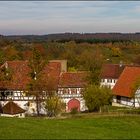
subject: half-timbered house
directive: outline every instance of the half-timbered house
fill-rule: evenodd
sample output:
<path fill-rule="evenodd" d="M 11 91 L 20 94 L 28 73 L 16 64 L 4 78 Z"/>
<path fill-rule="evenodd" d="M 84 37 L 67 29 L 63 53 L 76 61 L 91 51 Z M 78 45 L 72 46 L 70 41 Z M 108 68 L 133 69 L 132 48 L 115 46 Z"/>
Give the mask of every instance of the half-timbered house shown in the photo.
<path fill-rule="evenodd" d="M 69 112 L 74 108 L 78 108 L 78 111 L 82 111 L 86 110 L 85 102 L 82 95 L 84 89 L 87 83 L 86 79 L 87 73 L 88 72 L 67 72 L 67 61 L 65 60 L 52 60 L 44 67 L 43 72 L 44 76 L 43 74 L 44 79 L 50 83 L 50 85 L 53 85 L 53 90 L 55 90 L 57 94 L 61 97 L 66 104 L 66 111 Z M 0 85 L 0 102 L 2 106 L 2 108 L 9 102 L 13 101 L 13 103 L 18 105 L 21 108 L 27 111 L 24 113 L 30 114 L 34 114 L 37 112 L 36 107 L 36 96 L 30 95 L 28 93 L 27 89 L 27 85 L 30 81 L 31 80 L 29 75 L 30 69 L 28 65 L 28 61 L 6 61 L 0 68 L 4 67 L 7 69 L 11 70 L 12 74 L 12 80 L 5 84 L 1 80 Z M 113 89 L 114 94 L 113 101 L 113 105 L 124 105 L 133 106 L 133 105 L 137 107 L 139 101 L 137 97 L 139 97 L 139 90 L 138 90 L 135 95 L 135 100 L 131 94 L 132 93 L 130 89 L 132 84 L 139 75 L 140 77 L 140 67 L 129 66 L 116 64 L 106 64 L 102 66 L 101 79 L 101 86 L 107 86 Z M 46 114 L 46 111 L 43 105 L 44 104 L 40 104 L 40 113 L 45 114 Z M 47 97 L 44 93 L 40 96 L 40 100 L 45 101 Z M 51 79 L 51 82 L 48 80 Z"/>
<path fill-rule="evenodd" d="M 133 93 L 134 91 L 135 82 L 140 78 L 140 67 L 138 66 L 126 66 L 124 70 L 120 76 L 116 84 L 113 89 L 113 95 L 114 93 L 113 101 L 112 105 L 115 106 L 121 106 L 136 107 L 140 107 L 140 92 L 139 88 L 137 89 L 135 93 Z"/>
<path fill-rule="evenodd" d="M 61 73 L 59 81 L 58 90 L 58 95 L 60 95 L 63 99 L 66 104 L 66 111 L 70 112 L 73 108 L 77 108 L 79 112 L 80 111 L 84 111 L 86 109 L 84 100 L 82 96 L 82 93 L 84 88 L 86 84 L 86 73 L 84 72 L 65 72 Z"/>
<path fill-rule="evenodd" d="M 101 86 L 106 86 L 112 89 L 116 83 L 120 75 L 124 69 L 125 67 L 125 65 L 119 64 L 105 64 L 102 66 L 101 77 Z"/>
<path fill-rule="evenodd" d="M 12 79 L 5 84 L 3 84 L 2 80 L 0 83 L 0 98 L 2 106 L 4 106 L 7 102 L 12 100 L 22 108 L 26 110 L 26 113 L 32 114 L 36 113 L 36 105 L 35 100 L 36 102 L 36 97 L 32 95 L 27 94 L 27 85 L 30 81 L 31 80 L 29 75 L 30 69 L 28 65 L 28 61 L 6 61 L 1 67 L 1 68 L 4 67 L 7 69 L 11 70 L 12 74 Z M 45 79 L 46 77 L 46 82 L 49 78 L 53 82 L 53 86 L 54 90 L 57 90 L 57 88 L 59 80 L 59 76 L 61 72 L 61 62 L 50 62 L 44 67 L 43 72 Z M 41 112 L 44 113 L 45 113 L 45 108 L 42 107 Z M 42 95 L 42 100 L 45 100 L 46 97 Z"/>

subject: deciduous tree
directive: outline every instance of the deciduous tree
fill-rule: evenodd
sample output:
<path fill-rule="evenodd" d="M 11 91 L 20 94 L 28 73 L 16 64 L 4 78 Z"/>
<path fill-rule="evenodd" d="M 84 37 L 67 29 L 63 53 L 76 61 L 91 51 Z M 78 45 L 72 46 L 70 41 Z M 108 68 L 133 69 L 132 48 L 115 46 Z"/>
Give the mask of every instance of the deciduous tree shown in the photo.
<path fill-rule="evenodd" d="M 101 87 L 97 85 L 93 84 L 91 85 L 90 85 L 86 88 L 84 92 L 83 97 L 85 101 L 85 103 L 89 111 L 90 112 L 95 111 L 99 111 L 99 110 L 102 106 L 107 105 L 111 103 L 112 95 L 112 93 L 110 89 L 106 87 Z"/>
<path fill-rule="evenodd" d="M 88 62 L 88 67 L 87 65 L 88 69 L 88 76 L 87 77 L 88 83 L 92 85 L 93 84 L 100 86 L 98 85 L 100 85 L 101 77 L 100 78 L 101 75 L 102 61 L 103 63 L 102 59 L 102 55 L 98 49 L 96 51 L 91 58 L 87 60 Z"/>
<path fill-rule="evenodd" d="M 65 104 L 59 96 L 54 92 L 53 92 L 47 96 L 46 104 L 45 108 L 46 106 L 47 111 L 47 115 L 50 117 L 56 116 L 56 115 L 65 109 Z"/>
<path fill-rule="evenodd" d="M 133 61 L 134 63 L 140 65 L 140 55 L 137 55 Z"/>
<path fill-rule="evenodd" d="M 12 82 L 13 77 L 12 74 L 13 74 L 12 70 L 4 65 L 0 67 L 0 90 L 2 91 L 1 94 L 2 97 L 6 97 L 8 95 L 5 94 L 5 90 L 7 90 L 7 89 L 10 85 Z"/>
<path fill-rule="evenodd" d="M 38 117 L 40 114 L 40 97 L 43 93 L 44 90 L 45 92 L 45 80 L 43 78 L 43 70 L 46 64 L 46 63 L 42 58 L 39 52 L 40 51 L 38 51 L 34 48 L 33 47 L 33 52 L 32 57 L 29 61 L 29 66 L 31 70 L 30 73 L 31 80 L 29 84 L 28 83 L 27 88 L 30 94 L 32 94 L 36 96 L 36 100 L 37 112 Z"/>

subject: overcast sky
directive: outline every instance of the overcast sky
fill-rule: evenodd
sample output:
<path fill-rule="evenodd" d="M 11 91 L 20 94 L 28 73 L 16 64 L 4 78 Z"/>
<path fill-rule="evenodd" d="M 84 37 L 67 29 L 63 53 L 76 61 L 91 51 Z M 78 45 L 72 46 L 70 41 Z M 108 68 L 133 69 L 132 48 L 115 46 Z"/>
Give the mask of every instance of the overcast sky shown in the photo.
<path fill-rule="evenodd" d="M 12 2 L 4 1 L 0 1 L 0 34 L 8 35 L 15 34 L 47 34 L 52 33 L 75 32 L 83 33 L 88 32 L 118 32 L 140 32 L 140 1 L 101 1 L 62 1 L 41 1 L 43 2 L 35 1 L 10 1 Z"/>

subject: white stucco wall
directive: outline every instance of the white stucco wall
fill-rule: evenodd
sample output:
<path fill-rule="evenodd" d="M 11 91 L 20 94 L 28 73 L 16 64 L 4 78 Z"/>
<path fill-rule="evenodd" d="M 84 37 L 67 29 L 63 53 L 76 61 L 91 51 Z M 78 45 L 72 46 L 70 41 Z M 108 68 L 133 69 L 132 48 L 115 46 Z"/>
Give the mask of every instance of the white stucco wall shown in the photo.
<path fill-rule="evenodd" d="M 101 79 L 101 84 L 100 82 L 101 86 L 106 86 L 111 88 L 112 89 L 115 85 L 117 81 L 117 79 Z"/>
<path fill-rule="evenodd" d="M 79 100 L 80 102 L 80 111 L 83 111 L 88 108 L 85 107 L 85 102 L 81 95 L 82 89 L 80 88 L 66 88 L 68 89 L 64 91 L 66 92 L 64 94 L 63 88 L 61 88 L 58 90 L 58 94 L 64 102 L 65 104 L 66 102 L 66 112 L 68 111 L 68 107 L 67 105 L 70 100 L 74 98 L 75 99 Z M 35 101 L 24 101 L 25 98 L 26 100 L 29 98 L 23 93 L 25 92 L 17 91 L 13 91 L 13 94 L 8 96 L 7 98 L 10 99 L 15 99 L 14 102 L 19 106 L 25 110 L 27 111 L 25 113 L 32 115 L 32 114 L 36 114 L 37 112 L 36 107 L 36 103 Z M 42 114 L 46 114 L 46 110 L 44 104 L 45 103 L 41 103 L 41 108 L 40 113 Z M 1 101 L 2 106 L 3 106 L 9 102 L 7 101 Z M 32 95 L 29 99 L 33 99 L 33 97 Z M 19 95 L 22 94 L 22 96 Z M 67 92 L 65 91 L 69 91 Z"/>
<path fill-rule="evenodd" d="M 24 118 L 25 117 L 25 113 L 22 113 L 13 115 L 7 114 L 0 114 L 0 116 L 7 117 L 15 117 Z"/>
<path fill-rule="evenodd" d="M 140 107 L 140 89 L 138 89 L 135 94 L 134 99 L 133 98 L 121 97 L 119 104 L 117 101 L 117 96 L 114 96 L 113 99 L 112 106 L 117 106 L 121 105 L 129 107 L 136 107 L 136 108 Z"/>
<path fill-rule="evenodd" d="M 88 108 L 86 108 L 84 99 L 82 97 L 81 93 L 83 89 L 84 88 L 75 87 L 77 88 L 59 88 L 58 91 L 59 96 L 61 97 L 64 102 L 65 104 L 66 102 L 66 111 L 68 111 L 68 105 L 67 105 L 70 100 L 72 99 L 76 99 L 80 101 L 80 111 L 84 111 Z M 73 93 L 72 90 L 73 90 L 77 91 Z"/>

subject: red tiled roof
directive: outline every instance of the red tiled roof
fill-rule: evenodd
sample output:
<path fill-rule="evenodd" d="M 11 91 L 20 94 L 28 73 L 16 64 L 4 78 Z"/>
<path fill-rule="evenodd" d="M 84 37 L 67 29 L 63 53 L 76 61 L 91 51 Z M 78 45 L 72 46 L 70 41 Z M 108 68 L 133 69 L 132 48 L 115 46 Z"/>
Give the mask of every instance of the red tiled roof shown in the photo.
<path fill-rule="evenodd" d="M 59 82 L 59 87 L 84 87 L 86 83 L 86 73 L 84 72 L 65 72 L 61 74 Z"/>
<path fill-rule="evenodd" d="M 7 114 L 11 114 L 12 115 L 16 114 L 23 113 L 26 111 L 20 107 L 15 103 L 11 101 L 10 100 L 7 104 L 2 107 L 2 113 Z"/>
<path fill-rule="evenodd" d="M 8 66 L 12 71 L 12 81 L 7 85 L 9 86 L 5 86 L 7 87 L 5 88 L 18 90 L 25 89 L 26 89 L 26 87 L 30 80 L 31 80 L 29 75 L 30 69 L 30 67 L 28 65 L 28 61 L 7 61 Z M 46 65 L 43 72 L 44 76 L 44 78 L 45 76 L 47 81 L 48 77 L 49 77 L 53 78 L 55 83 L 55 88 L 57 84 L 58 86 L 59 77 L 61 70 L 61 64 L 58 62 L 49 62 L 48 65 Z M 3 66 L 4 66 L 7 64 L 5 63 Z"/>
<path fill-rule="evenodd" d="M 46 79 L 45 78 L 46 82 L 48 79 L 48 81 L 53 83 L 50 84 L 53 84 L 54 88 L 57 89 L 59 81 L 59 77 L 61 72 L 61 63 L 59 62 L 49 62 L 49 63 L 44 69 L 44 76 Z"/>
<path fill-rule="evenodd" d="M 6 88 L 11 89 L 24 89 L 26 85 L 29 81 L 30 80 L 29 73 L 30 69 L 28 65 L 28 61 L 20 61 L 16 60 L 18 61 L 8 61 L 2 65 L 5 66 L 7 65 L 10 69 L 12 72 L 12 80 L 11 82 L 6 84 Z"/>
<path fill-rule="evenodd" d="M 125 65 L 120 66 L 119 64 L 104 64 L 102 67 L 101 78 L 106 79 L 107 78 L 118 79 L 121 73 L 125 67 Z"/>
<path fill-rule="evenodd" d="M 128 67 L 126 66 L 124 70 L 120 76 L 116 84 L 113 89 L 113 94 L 116 95 L 127 97 L 131 97 L 132 95 L 132 90 L 134 83 L 137 79 L 138 78 L 140 77 L 140 67 Z"/>

